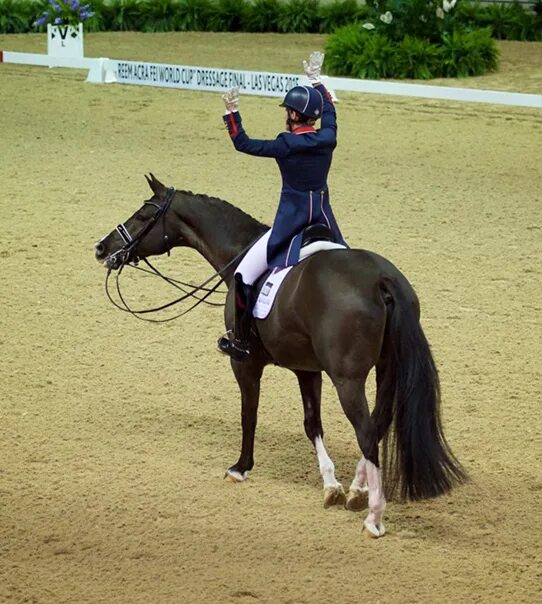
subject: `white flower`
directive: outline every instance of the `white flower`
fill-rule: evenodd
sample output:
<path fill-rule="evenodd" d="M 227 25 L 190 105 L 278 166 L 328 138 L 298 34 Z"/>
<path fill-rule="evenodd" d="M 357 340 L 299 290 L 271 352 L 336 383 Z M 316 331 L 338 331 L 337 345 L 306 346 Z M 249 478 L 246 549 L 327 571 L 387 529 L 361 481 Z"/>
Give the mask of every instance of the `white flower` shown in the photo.
<path fill-rule="evenodd" d="M 362 25 L 363 28 L 367 30 L 371 30 L 375 29 L 375 26 L 371 23 L 367 22 Z"/>
<path fill-rule="evenodd" d="M 427 17 L 426 19 L 425 15 L 422 15 L 418 18 L 424 23 L 428 22 L 427 21 Z"/>
<path fill-rule="evenodd" d="M 444 13 L 443 9 L 441 7 L 437 7 L 436 12 L 436 16 L 441 19 L 444 19 L 445 14 Z"/>
<path fill-rule="evenodd" d="M 443 0 L 443 6 L 444 12 L 448 13 L 451 9 L 453 9 L 456 4 L 457 0 Z"/>
<path fill-rule="evenodd" d="M 392 21 L 393 17 L 391 12 L 389 11 L 388 11 L 385 13 L 380 15 L 380 20 L 385 23 L 389 25 Z"/>

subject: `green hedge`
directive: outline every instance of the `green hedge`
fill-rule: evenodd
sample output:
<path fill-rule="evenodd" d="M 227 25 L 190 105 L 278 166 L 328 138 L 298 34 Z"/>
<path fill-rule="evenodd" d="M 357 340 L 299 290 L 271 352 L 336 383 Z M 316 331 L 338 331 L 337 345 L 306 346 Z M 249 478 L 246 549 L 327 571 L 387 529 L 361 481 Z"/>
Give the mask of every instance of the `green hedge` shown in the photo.
<path fill-rule="evenodd" d="M 498 64 L 498 50 L 490 28 L 477 29 L 469 24 L 465 24 L 458 18 L 457 3 L 453 0 L 446 0 L 443 6 L 439 0 L 380 0 L 379 4 L 371 4 L 367 18 L 364 23 L 351 24 L 337 30 L 329 36 L 326 48 L 326 69 L 329 74 L 373 79 L 384 78 L 397 78 L 426 79 L 441 77 L 460 77 L 481 75 L 496 68 Z"/>
<path fill-rule="evenodd" d="M 89 0 L 95 15 L 85 23 L 85 31 L 125 31 L 129 30 L 151 32 L 174 31 L 227 31 L 305 33 L 330 33 L 351 23 L 362 23 L 376 6 L 374 0 L 369 0 L 364 4 L 357 0 Z M 487 27 L 495 38 L 513 40 L 542 40 L 542 0 L 537 0 L 532 4 L 533 10 L 527 10 L 517 3 L 485 5 L 464 0 L 459 0 L 455 10 L 455 20 L 463 26 L 470 29 Z M 33 23 L 48 7 L 47 0 L 0 0 L 0 33 L 22 33 L 46 29 L 33 27 Z M 425 0 L 395 0 L 389 3 L 382 0 L 378 3 L 382 14 L 389 10 L 395 15 L 422 10 L 430 3 Z M 401 34 L 401 39 L 407 35 L 420 38 L 419 31 L 424 29 L 424 24 L 414 19 L 407 19 L 412 29 L 405 29 Z M 404 19 L 395 19 L 397 24 Z"/>
<path fill-rule="evenodd" d="M 368 32 L 357 25 L 351 25 L 339 30 L 331 36 L 326 49 L 325 67 L 329 75 L 347 76 L 370 79 L 391 78 L 428 79 L 442 77 L 461 77 L 481 75 L 489 71 L 495 70 L 498 64 L 498 50 L 489 30 L 456 31 L 444 34 L 438 42 L 430 42 L 426 39 L 406 36 L 400 41 L 395 41 L 381 33 Z"/>
<path fill-rule="evenodd" d="M 475 28 L 486 27 L 491 28 L 492 36 L 498 39 L 509 40 L 538 41 L 542 40 L 542 0 L 532 4 L 532 10 L 523 8 L 518 2 L 507 4 L 491 4 L 482 6 L 478 3 L 464 2 L 458 3 L 456 18 L 459 23 L 467 27 Z"/>

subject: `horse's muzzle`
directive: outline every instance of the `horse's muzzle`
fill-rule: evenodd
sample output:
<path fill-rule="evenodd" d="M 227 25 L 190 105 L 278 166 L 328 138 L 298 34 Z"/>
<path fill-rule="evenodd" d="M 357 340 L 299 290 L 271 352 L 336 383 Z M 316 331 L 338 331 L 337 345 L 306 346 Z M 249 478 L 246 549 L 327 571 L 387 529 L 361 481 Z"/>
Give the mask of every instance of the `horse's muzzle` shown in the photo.
<path fill-rule="evenodd" d="M 96 243 L 94 247 L 96 259 L 99 261 L 103 261 L 105 256 L 105 246 L 101 241 Z"/>
<path fill-rule="evenodd" d="M 110 270 L 117 270 L 128 261 L 130 253 L 126 250 L 122 249 L 110 254 L 107 254 L 106 246 L 101 242 L 97 242 L 94 247 L 95 251 L 95 256 L 98 262 L 102 263 L 104 267 Z"/>

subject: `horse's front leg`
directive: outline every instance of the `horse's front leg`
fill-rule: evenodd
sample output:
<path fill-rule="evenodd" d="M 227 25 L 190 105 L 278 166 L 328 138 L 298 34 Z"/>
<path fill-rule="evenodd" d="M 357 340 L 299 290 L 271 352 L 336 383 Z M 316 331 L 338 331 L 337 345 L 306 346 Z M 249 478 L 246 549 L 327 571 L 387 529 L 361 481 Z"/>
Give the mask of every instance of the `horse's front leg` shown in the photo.
<path fill-rule="evenodd" d="M 344 505 L 346 498 L 342 485 L 335 478 L 335 467 L 325 448 L 323 441 L 323 430 L 321 420 L 321 399 L 322 379 L 321 372 L 295 371 L 298 381 L 302 397 L 304 409 L 304 427 L 308 438 L 314 445 L 318 459 L 319 468 L 323 480 L 324 494 L 324 507 L 328 508 L 333 505 Z"/>
<path fill-rule="evenodd" d="M 240 389 L 241 395 L 242 444 L 240 457 L 237 463 L 228 468 L 225 477 L 235 482 L 240 482 L 246 479 L 249 471 L 253 468 L 254 462 L 253 454 L 254 450 L 254 442 L 260 391 L 260 383 L 263 370 L 263 365 L 254 361 L 250 361 L 241 363 L 232 361 L 232 368 Z"/>

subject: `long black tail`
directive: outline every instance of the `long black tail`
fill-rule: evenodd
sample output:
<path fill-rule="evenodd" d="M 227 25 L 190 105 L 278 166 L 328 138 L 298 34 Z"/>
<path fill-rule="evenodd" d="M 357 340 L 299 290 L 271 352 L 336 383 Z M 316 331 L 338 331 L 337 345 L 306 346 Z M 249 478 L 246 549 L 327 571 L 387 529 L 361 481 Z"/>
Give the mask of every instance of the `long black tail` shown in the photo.
<path fill-rule="evenodd" d="M 377 367 L 377 392 L 374 416 L 382 443 L 382 465 L 386 495 L 391 498 L 398 492 L 401 499 L 424 499 L 438 496 L 447 492 L 456 484 L 463 482 L 467 479 L 467 475 L 451 451 L 444 437 L 440 417 L 440 387 L 437 369 L 428 343 L 420 324 L 417 303 L 403 285 L 386 277 L 382 282 L 382 289 L 389 300 L 385 339 L 382 360 Z"/>

